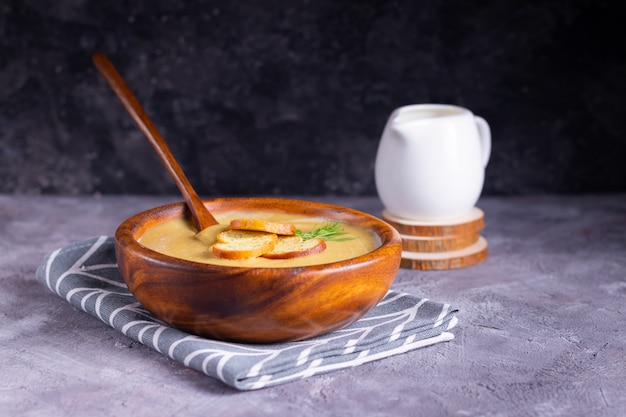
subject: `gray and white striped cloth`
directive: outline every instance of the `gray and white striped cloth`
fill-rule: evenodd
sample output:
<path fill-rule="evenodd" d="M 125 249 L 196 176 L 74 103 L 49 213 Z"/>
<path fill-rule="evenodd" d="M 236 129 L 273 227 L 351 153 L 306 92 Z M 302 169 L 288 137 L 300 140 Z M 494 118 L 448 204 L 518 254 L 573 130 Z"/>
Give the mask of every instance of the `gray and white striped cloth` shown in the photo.
<path fill-rule="evenodd" d="M 390 291 L 381 302 L 360 320 L 347 327 L 329 334 L 298 342 L 260 345 L 222 342 L 203 338 L 180 331 L 156 319 L 135 300 L 121 278 L 116 264 L 113 237 L 102 236 L 74 243 L 46 255 L 36 274 L 41 283 L 72 305 L 94 316 L 129 337 L 183 364 L 240 390 L 250 390 L 273 386 L 314 375 L 352 367 L 440 342 L 452 340 L 454 336 L 450 331 L 457 323 L 457 310 L 448 305 L 402 293 Z"/>

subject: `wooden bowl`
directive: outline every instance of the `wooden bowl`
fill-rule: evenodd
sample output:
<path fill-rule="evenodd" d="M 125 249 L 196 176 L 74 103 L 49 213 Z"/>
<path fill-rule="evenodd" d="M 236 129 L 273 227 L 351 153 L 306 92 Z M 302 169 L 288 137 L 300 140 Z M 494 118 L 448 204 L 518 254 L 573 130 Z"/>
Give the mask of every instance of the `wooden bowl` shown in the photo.
<path fill-rule="evenodd" d="M 165 221 L 188 214 L 183 203 L 171 204 L 144 211 L 124 221 L 116 231 L 115 238 L 117 259 L 122 277 L 137 300 L 158 318 L 177 328 L 204 337 L 229 341 L 257 343 L 268 343 L 300 340 L 324 334 L 347 326 L 363 316 L 382 299 L 395 279 L 401 260 L 401 240 L 397 231 L 386 223 L 372 216 L 352 209 L 316 202 L 271 198 L 223 198 L 203 201 L 213 214 L 232 210 L 253 209 L 278 209 L 288 213 L 323 217 L 367 228 L 380 238 L 380 246 L 371 252 L 355 258 L 321 265 L 281 268 L 256 268 L 213 265 L 184 260 L 159 253 L 141 245 L 138 241 L 145 231 Z"/>

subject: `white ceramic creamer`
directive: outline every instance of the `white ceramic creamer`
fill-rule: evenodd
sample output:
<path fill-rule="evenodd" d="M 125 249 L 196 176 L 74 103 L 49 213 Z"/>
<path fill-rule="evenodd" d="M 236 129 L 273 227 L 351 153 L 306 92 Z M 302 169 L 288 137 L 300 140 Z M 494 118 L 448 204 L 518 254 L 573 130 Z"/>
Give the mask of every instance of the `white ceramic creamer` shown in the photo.
<path fill-rule="evenodd" d="M 482 191 L 484 180 L 484 172 L 491 153 L 491 132 L 487 122 L 467 109 L 457 106 L 438 104 L 417 104 L 397 108 L 389 117 L 380 141 L 375 164 L 375 179 L 378 194 L 389 213 L 406 219 L 429 220 L 446 219 L 464 215 L 474 207 Z"/>

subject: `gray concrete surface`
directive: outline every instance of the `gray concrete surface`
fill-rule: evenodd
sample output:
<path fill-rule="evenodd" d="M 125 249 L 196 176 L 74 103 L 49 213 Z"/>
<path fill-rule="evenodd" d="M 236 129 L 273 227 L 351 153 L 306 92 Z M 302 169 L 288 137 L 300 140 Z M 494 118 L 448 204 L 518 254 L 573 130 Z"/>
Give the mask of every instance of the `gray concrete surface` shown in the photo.
<path fill-rule="evenodd" d="M 328 416 L 626 416 L 626 204 L 626 195 L 564 197 L 548 196 L 482 199 L 478 205 L 485 211 L 486 227 L 483 233 L 490 245 L 487 261 L 465 269 L 431 272 L 400 270 L 393 288 L 459 306 L 459 322 L 453 341 L 353 368 L 259 391 L 237 392 L 134 342 L 95 319 L 78 311 L 35 281 L 34 273 L 44 254 L 70 242 L 112 232 L 123 219 L 138 211 L 177 199 L 151 197 L 57 197 L 0 195 L 0 416 L 140 416 L 207 415 L 252 416 L 277 415 Z M 326 200 L 376 214 L 383 208 L 377 198 L 339 198 Z"/>

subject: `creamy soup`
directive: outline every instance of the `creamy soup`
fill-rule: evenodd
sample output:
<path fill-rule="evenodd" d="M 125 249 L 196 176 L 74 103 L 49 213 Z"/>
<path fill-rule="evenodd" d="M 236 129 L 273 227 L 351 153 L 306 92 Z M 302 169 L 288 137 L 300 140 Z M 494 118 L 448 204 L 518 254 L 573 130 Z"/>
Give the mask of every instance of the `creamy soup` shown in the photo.
<path fill-rule="evenodd" d="M 343 230 L 345 234 L 337 237 L 344 240 L 326 240 L 326 249 L 320 253 L 288 259 L 269 259 L 261 257 L 242 260 L 232 260 L 216 257 L 211 250 L 210 245 L 218 232 L 225 229 L 230 220 L 240 218 L 257 218 L 274 222 L 294 224 L 301 232 L 307 232 L 332 220 L 319 217 L 313 217 L 280 213 L 268 211 L 236 211 L 225 214 L 213 214 L 220 224 L 204 231 L 198 236 L 189 221 L 181 218 L 169 220 L 148 230 L 139 240 L 141 244 L 155 251 L 174 257 L 196 262 L 232 266 L 261 267 L 287 267 L 311 265 L 328 263 L 353 258 L 370 252 L 380 246 L 381 242 L 379 237 L 367 229 L 346 223 L 341 223 Z"/>

